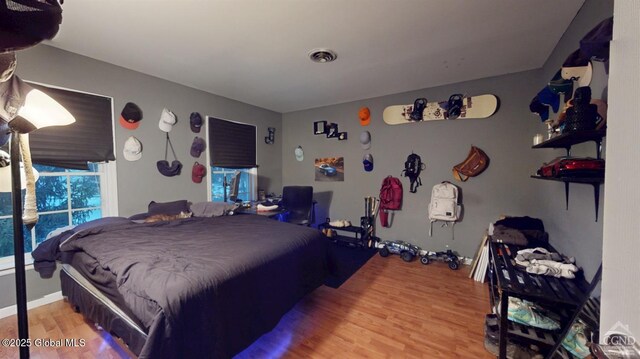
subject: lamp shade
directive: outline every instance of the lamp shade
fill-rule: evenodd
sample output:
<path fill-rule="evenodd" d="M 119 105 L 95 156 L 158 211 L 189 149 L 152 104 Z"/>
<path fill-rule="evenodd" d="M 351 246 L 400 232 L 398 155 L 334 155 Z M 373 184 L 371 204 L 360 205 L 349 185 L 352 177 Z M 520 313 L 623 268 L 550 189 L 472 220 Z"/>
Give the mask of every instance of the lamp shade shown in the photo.
<path fill-rule="evenodd" d="M 0 84 L 0 115 L 5 121 L 9 122 L 11 128 L 18 130 L 21 133 L 27 133 L 37 129 L 49 126 L 59 126 L 68 125 L 75 122 L 73 115 L 55 100 L 41 91 L 33 88 L 14 74 L 10 79 Z"/>
<path fill-rule="evenodd" d="M 12 185 L 11 178 L 11 174 L 10 157 L 8 153 L 4 151 L 0 150 L 0 193 L 4 192 L 5 193 L 11 192 Z M 26 189 L 26 177 L 25 172 L 24 165 L 21 161 L 20 165 L 21 183 L 21 189 L 24 190 Z M 36 182 L 39 177 L 38 171 L 33 167 L 33 171 Z"/>
<path fill-rule="evenodd" d="M 46 39 L 52 39 L 57 33 L 62 20 L 62 8 L 57 0 L 0 0 L 0 50 L 1 52 L 25 49 L 33 46 Z"/>
<path fill-rule="evenodd" d="M 33 88 L 26 94 L 25 102 L 18 112 L 18 115 L 26 120 L 37 129 L 50 126 L 62 126 L 71 124 L 75 122 L 73 115 L 55 100 L 41 91 Z"/>

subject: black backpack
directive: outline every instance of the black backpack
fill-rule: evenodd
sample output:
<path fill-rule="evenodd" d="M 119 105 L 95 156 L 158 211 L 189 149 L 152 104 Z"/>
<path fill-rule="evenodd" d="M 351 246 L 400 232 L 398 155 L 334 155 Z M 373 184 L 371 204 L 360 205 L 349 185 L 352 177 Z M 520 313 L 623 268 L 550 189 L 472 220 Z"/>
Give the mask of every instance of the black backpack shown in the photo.
<path fill-rule="evenodd" d="M 411 153 L 407 158 L 405 162 L 405 168 L 402 172 L 402 175 L 410 179 L 410 193 L 416 193 L 418 187 L 422 185 L 421 180 L 419 176 L 421 171 L 425 168 L 425 164 L 421 162 L 421 157 L 415 153 Z"/>

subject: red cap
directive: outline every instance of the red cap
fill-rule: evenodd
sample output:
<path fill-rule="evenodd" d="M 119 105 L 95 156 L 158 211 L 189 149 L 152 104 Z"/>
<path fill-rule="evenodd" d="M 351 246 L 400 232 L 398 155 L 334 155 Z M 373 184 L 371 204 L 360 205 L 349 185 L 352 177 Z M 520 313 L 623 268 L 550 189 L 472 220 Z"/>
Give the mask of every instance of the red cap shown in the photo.
<path fill-rule="evenodd" d="M 195 162 L 193 167 L 192 170 L 192 181 L 195 183 L 201 183 L 203 178 L 206 174 L 206 169 L 204 165 L 200 164 L 197 162 Z"/>

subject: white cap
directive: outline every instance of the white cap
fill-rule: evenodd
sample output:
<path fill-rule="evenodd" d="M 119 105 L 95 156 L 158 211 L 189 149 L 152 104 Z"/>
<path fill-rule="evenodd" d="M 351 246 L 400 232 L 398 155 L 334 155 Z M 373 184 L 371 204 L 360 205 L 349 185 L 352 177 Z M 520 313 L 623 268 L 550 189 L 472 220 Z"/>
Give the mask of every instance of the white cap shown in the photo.
<path fill-rule="evenodd" d="M 135 161 L 139 160 L 142 156 L 142 145 L 140 141 L 136 138 L 134 136 L 130 136 L 125 142 L 123 150 L 123 154 L 124 158 L 128 161 Z"/>
<path fill-rule="evenodd" d="M 570 67 L 562 67 L 561 72 L 561 77 L 564 79 L 569 80 L 573 79 L 577 81 L 577 87 L 582 87 L 590 85 L 593 74 L 593 68 L 590 60 L 586 66 Z"/>
<path fill-rule="evenodd" d="M 176 122 L 176 118 L 174 113 L 173 113 L 169 110 L 165 108 L 164 107 L 159 123 L 159 127 L 162 131 L 166 132 L 170 132 L 172 130 L 173 126 Z"/>
<path fill-rule="evenodd" d="M 370 149 L 371 145 L 371 136 L 369 132 L 370 131 L 363 131 L 360 136 L 360 140 L 362 148 L 365 149 Z"/>
<path fill-rule="evenodd" d="M 298 146 L 294 151 L 295 156 L 297 161 L 303 161 L 304 159 L 304 155 L 303 150 L 301 146 Z"/>
<path fill-rule="evenodd" d="M 0 162 L 1 162 L 7 165 L 0 168 L 0 192 L 12 192 L 11 170 L 10 161 L 9 162 L 10 156 L 7 152 L 0 150 Z M 21 189 L 26 189 L 26 177 L 24 168 L 24 164 L 20 162 L 21 185 Z M 35 180 L 36 182 L 39 178 L 39 174 L 38 171 L 32 167 Z"/>

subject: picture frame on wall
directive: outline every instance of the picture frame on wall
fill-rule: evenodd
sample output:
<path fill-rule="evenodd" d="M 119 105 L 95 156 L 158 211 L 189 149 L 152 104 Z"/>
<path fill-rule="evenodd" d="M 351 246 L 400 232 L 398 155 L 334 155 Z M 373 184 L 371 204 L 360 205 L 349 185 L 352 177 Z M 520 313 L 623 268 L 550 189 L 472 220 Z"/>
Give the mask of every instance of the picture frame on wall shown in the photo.
<path fill-rule="evenodd" d="M 339 136 L 338 125 L 339 124 L 334 123 L 330 123 L 332 124 L 327 125 L 328 130 L 327 131 L 326 137 L 329 138 L 336 138 Z"/>
<path fill-rule="evenodd" d="M 346 132 L 339 132 L 338 136 L 338 140 L 347 140 L 348 138 L 348 133 Z"/>
<path fill-rule="evenodd" d="M 315 121 L 314 124 L 314 133 L 315 135 L 319 135 L 326 134 L 328 129 L 327 126 L 327 121 Z"/>

